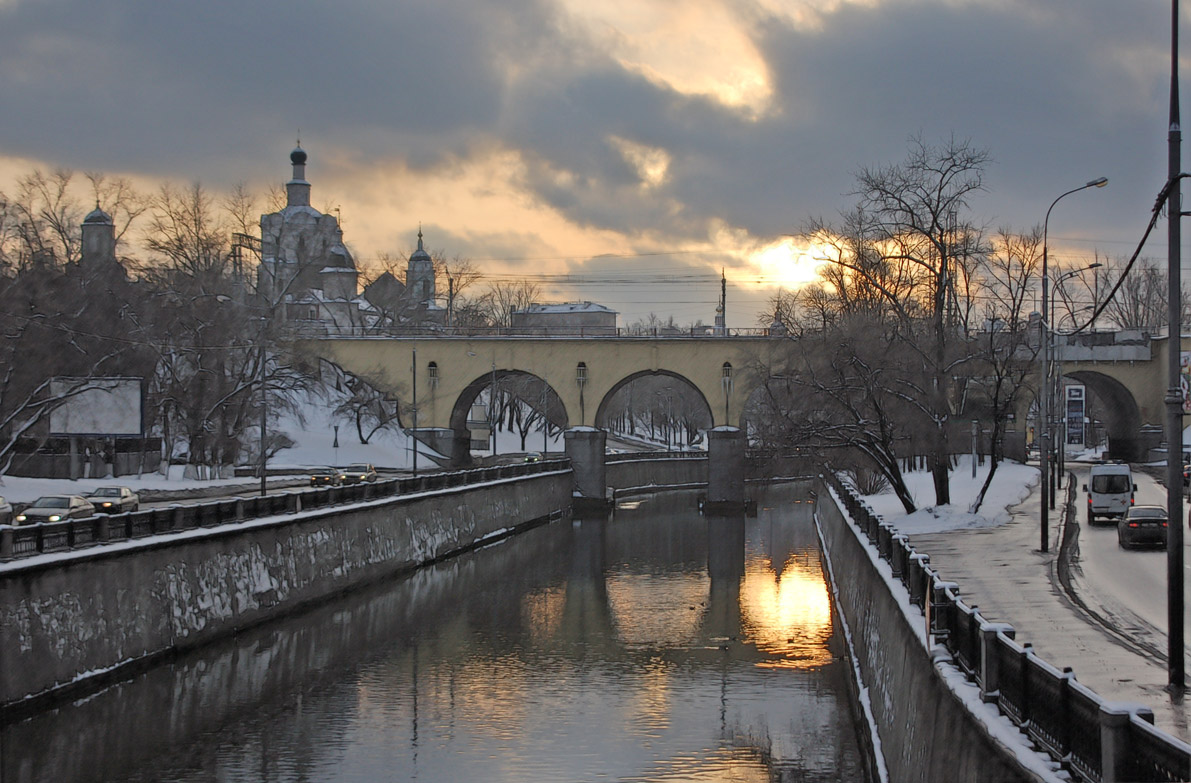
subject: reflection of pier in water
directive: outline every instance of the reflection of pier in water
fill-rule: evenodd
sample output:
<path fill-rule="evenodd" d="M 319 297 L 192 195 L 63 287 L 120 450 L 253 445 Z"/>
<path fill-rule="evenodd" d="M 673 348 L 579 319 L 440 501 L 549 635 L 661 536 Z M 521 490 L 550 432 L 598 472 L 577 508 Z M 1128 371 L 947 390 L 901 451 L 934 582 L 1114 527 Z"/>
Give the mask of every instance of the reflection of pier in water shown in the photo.
<path fill-rule="evenodd" d="M 344 765 L 361 774 L 361 744 L 401 757 L 400 768 L 431 779 L 458 774 L 500 779 L 442 755 L 444 746 L 466 754 L 489 745 L 537 758 L 535 769 L 549 768 L 541 779 L 576 777 L 561 752 L 607 756 L 610 775 L 623 773 L 616 756 L 633 757 L 613 735 L 615 725 L 657 744 L 713 710 L 716 730 L 728 745 L 703 754 L 701 764 L 725 764 L 746 779 L 767 780 L 761 758 L 834 778 L 859 764 L 854 738 L 823 737 L 851 724 L 843 688 L 797 687 L 780 729 L 798 726 L 805 737 L 776 740 L 755 712 L 771 710 L 769 689 L 788 688 L 782 669 L 830 669 L 837 683 L 843 676 L 834 660 L 831 613 L 808 503 L 761 509 L 759 520 L 696 516 L 694 495 L 672 493 L 618 509 L 613 520 L 563 521 L 205 648 L 80 702 L 0 730 L 0 780 L 160 779 L 167 770 L 188 781 L 195 770 L 255 770 L 259 779 L 323 779 Z M 580 718 L 556 712 L 574 699 L 584 702 Z M 666 756 L 641 775 L 658 774 L 678 762 Z M 394 779 L 398 767 L 375 770 L 379 778 Z"/>

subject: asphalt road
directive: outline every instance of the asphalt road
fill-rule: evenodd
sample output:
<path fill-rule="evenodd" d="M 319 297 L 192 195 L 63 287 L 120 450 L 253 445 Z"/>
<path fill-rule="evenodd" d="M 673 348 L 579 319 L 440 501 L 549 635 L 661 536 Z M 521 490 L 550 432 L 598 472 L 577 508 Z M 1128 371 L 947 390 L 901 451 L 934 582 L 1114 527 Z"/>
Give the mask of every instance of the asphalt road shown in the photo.
<path fill-rule="evenodd" d="M 1088 477 L 1088 466 L 1068 464 L 1068 469 L 1076 474 L 1075 512 L 1072 521 L 1078 524 L 1077 548 L 1072 551 L 1071 567 L 1072 583 L 1080 602 L 1103 622 L 1155 656 L 1165 658 L 1167 650 L 1167 555 L 1165 550 L 1126 550 L 1119 547 L 1115 523 L 1100 522 L 1090 527 L 1086 520 L 1086 494 L 1081 490 Z M 1134 480 L 1137 485 L 1136 503 L 1166 505 L 1165 487 L 1149 475 L 1134 468 Z M 1191 532 L 1184 526 L 1184 582 L 1191 580 Z M 1185 605 L 1185 628 L 1191 629 L 1191 610 Z M 1181 524 L 1187 525 L 1187 506 L 1184 500 Z"/>

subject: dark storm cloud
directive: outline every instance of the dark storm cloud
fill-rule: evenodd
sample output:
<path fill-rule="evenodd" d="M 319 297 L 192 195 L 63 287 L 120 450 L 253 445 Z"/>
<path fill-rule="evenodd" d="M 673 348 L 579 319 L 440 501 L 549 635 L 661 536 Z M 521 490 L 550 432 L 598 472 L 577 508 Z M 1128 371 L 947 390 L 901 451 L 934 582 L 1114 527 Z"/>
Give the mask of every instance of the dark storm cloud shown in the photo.
<path fill-rule="evenodd" d="M 533 33 L 533 24 L 489 24 L 491 18 L 507 19 L 518 10 L 505 2 L 498 11 L 481 3 L 404 2 L 394 3 L 251 2 L 174 3 L 153 1 L 100 4 L 51 0 L 10 4 L 0 12 L 0 100 L 7 110 L 2 145 L 4 153 L 55 159 L 77 166 L 120 167 L 149 172 L 201 176 L 204 169 L 255 159 L 280 134 L 291 138 L 299 129 L 350 147 L 351 140 L 375 138 L 377 127 L 406 140 L 408 151 L 429 160 L 494 121 L 499 111 L 500 83 L 491 63 L 500 50 Z M 534 5 L 525 3 L 523 20 L 534 19 Z M 434 139 L 435 147 L 417 144 L 418 139 Z M 493 37 L 502 30 L 509 39 Z"/>
<path fill-rule="evenodd" d="M 1137 226 L 1162 182 L 1166 84 L 1162 56 L 1170 32 L 1162 4 L 1088 0 L 1047 3 L 894 2 L 870 8 L 843 4 L 814 28 L 800 29 L 742 2 L 739 16 L 768 66 L 774 93 L 770 110 L 753 119 L 706 96 L 684 95 L 623 67 L 544 0 L 515 2 L 302 2 L 205 3 L 0 0 L 0 104 L 6 109 L 0 151 L 81 168 L 125 170 L 214 183 L 277 175 L 277 161 L 298 129 L 359 162 L 398 157 L 417 170 L 496 146 L 519 150 L 528 164 L 524 186 L 577 224 L 625 233 L 702 240 L 717 220 L 766 236 L 792 231 L 811 215 L 829 216 L 846 204 L 858 168 L 900 160 L 913 133 L 935 142 L 957 135 L 990 150 L 989 191 L 978 206 L 989 221 L 1021 228 L 1039 222 L 1050 197 L 1089 178 L 1107 174 L 1112 192 L 1086 199 L 1064 219 L 1068 231 L 1089 234 L 1112 222 Z M 671 158 L 666 182 L 646 189 L 611 137 L 664 150 Z"/>

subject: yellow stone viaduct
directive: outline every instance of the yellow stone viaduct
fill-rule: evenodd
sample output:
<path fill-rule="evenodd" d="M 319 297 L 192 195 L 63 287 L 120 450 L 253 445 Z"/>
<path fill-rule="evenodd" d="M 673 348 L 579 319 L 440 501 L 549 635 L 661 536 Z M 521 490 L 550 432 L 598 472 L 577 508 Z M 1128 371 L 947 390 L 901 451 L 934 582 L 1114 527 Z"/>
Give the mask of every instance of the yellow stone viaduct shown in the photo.
<path fill-rule="evenodd" d="M 418 436 L 458 462 L 467 462 L 469 436 L 467 421 L 471 405 L 495 374 L 498 379 L 513 374 L 529 374 L 545 381 L 561 402 L 568 426 L 599 426 L 605 404 L 612 394 L 637 377 L 660 374 L 686 380 L 702 396 L 714 426 L 739 425 L 744 407 L 757 379 L 756 368 L 782 365 L 781 353 L 789 349 L 788 340 L 774 337 L 710 336 L 639 337 L 429 336 L 328 337 L 301 341 L 303 352 L 325 358 L 376 385 L 407 408 L 416 401 Z M 1138 453 L 1148 447 L 1141 431 L 1145 424 L 1160 428 L 1163 422 L 1166 369 L 1166 338 L 1152 338 L 1133 331 L 1057 338 L 1055 357 L 1065 377 L 1084 384 L 1100 403 L 1095 412 L 1118 443 L 1136 442 Z M 1033 400 L 1023 399 L 1022 421 Z M 1183 337 L 1183 351 L 1191 350 L 1191 337 Z M 412 426 L 409 415 L 403 414 L 402 425 Z M 414 383 L 415 351 L 417 388 Z"/>
<path fill-rule="evenodd" d="M 715 426 L 739 423 L 743 406 L 752 390 L 747 370 L 761 365 L 770 366 L 775 352 L 789 349 L 785 339 L 762 337 L 570 337 L 506 336 L 500 337 L 410 336 L 406 337 L 331 337 L 301 341 L 301 348 L 368 380 L 407 406 L 417 401 L 419 438 L 432 439 L 426 429 L 451 430 L 455 441 L 452 455 L 455 462 L 466 461 L 467 415 L 478 393 L 489 385 L 494 372 L 498 379 L 511 374 L 529 374 L 545 381 L 563 404 L 567 427 L 595 426 L 610 395 L 637 377 L 661 374 L 686 380 L 701 394 Z M 415 350 L 417 369 L 416 396 L 413 371 Z M 409 416 L 403 416 L 402 425 L 410 426 Z M 437 437 L 441 449 L 445 433 Z"/>

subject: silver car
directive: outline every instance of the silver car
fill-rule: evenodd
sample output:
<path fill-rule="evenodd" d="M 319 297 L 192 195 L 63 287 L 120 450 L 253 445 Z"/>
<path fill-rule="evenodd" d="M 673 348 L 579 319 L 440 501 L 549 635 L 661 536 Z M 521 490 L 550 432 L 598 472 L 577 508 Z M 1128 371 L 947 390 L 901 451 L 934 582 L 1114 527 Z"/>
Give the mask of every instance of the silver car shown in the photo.
<path fill-rule="evenodd" d="M 15 517 L 16 525 L 46 522 L 55 522 L 71 519 L 78 519 L 90 517 L 95 515 L 95 508 L 86 498 L 76 495 L 52 495 L 39 498 Z"/>
<path fill-rule="evenodd" d="M 139 510 L 139 496 L 128 487 L 112 486 L 98 488 L 84 497 L 95 506 L 95 510 L 100 513 L 117 513 L 130 512 Z"/>

